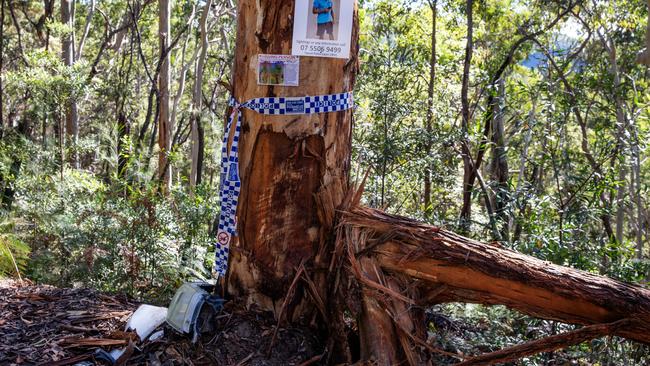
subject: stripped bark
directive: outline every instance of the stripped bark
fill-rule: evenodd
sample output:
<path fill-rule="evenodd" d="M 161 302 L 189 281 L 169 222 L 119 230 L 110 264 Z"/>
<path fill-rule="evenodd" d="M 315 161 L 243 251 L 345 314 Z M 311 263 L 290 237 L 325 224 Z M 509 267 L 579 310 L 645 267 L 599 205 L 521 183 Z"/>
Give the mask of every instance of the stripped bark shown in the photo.
<path fill-rule="evenodd" d="M 315 258 L 318 247 L 328 240 L 332 228 L 322 221 L 317 212 L 315 194 L 331 186 L 340 192 L 347 186 L 351 149 L 352 111 L 306 115 L 280 116 L 262 115 L 243 109 L 243 122 L 239 148 L 240 172 L 242 187 L 237 216 L 239 235 L 231 250 L 228 286 L 230 293 L 241 296 L 246 302 L 277 313 L 298 265 L 305 260 Z M 356 55 L 358 26 L 356 19 L 352 39 L 352 60 L 306 57 L 301 59 L 300 88 L 257 85 L 257 54 L 290 54 L 294 4 L 292 0 L 259 0 L 238 2 L 238 29 L 233 86 L 234 97 L 241 103 L 253 98 L 274 96 L 286 97 L 340 93 L 353 90 L 357 66 Z M 305 298 L 294 301 L 287 311 L 287 319 L 294 320 L 307 315 L 308 311 L 300 306 Z M 334 208 L 340 205 L 343 196 L 339 194 L 331 204 Z M 325 285 L 316 280 L 320 292 Z"/>

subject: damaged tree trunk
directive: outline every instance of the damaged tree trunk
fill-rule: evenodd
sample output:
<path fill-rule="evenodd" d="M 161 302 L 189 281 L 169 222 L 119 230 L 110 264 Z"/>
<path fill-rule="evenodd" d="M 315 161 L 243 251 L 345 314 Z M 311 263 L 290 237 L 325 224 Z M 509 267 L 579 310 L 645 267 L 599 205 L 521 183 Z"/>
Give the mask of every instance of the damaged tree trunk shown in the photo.
<path fill-rule="evenodd" d="M 243 121 L 239 145 L 239 172 L 242 184 L 237 215 L 238 235 L 231 247 L 229 270 L 226 280 L 228 293 L 247 305 L 274 312 L 279 321 L 304 322 L 327 332 L 327 364 L 374 360 L 379 365 L 410 364 L 429 364 L 431 353 L 450 354 L 427 344 L 423 308 L 445 302 L 470 302 L 490 305 L 501 304 L 536 317 L 596 327 L 489 355 L 479 359 L 468 359 L 466 364 L 489 364 L 538 351 L 553 349 L 605 334 L 614 334 L 650 344 L 650 291 L 599 276 L 555 265 L 490 244 L 480 243 L 434 227 L 359 206 L 362 191 L 350 189 L 349 181 L 352 123 L 352 110 L 308 115 L 270 116 L 243 109 Z M 357 67 L 358 22 L 355 13 L 350 60 L 304 57 L 300 61 L 300 87 L 290 87 L 257 85 L 257 57 L 261 54 L 290 54 L 295 0 L 245 0 L 238 3 L 238 30 L 232 93 L 239 103 L 262 97 L 288 97 L 342 93 L 353 90 Z"/>
<path fill-rule="evenodd" d="M 262 115 L 244 108 L 242 130 L 239 144 L 240 174 L 242 186 L 237 216 L 238 236 L 232 248 L 227 282 L 229 293 L 245 298 L 246 302 L 277 313 L 300 264 L 314 259 L 320 245 L 326 241 L 332 230 L 318 215 L 315 195 L 322 190 L 333 189 L 342 193 L 347 183 L 350 163 L 352 111 L 304 115 L 276 116 Z M 302 57 L 300 61 L 300 87 L 258 85 L 257 72 L 257 57 L 261 54 L 291 54 L 291 41 L 293 29 L 294 0 L 261 0 L 257 1 L 239 1 L 238 6 L 238 28 L 234 70 L 233 95 L 240 103 L 258 97 L 286 97 L 327 95 L 352 91 L 357 70 L 356 55 L 358 25 L 355 16 L 351 60 L 328 58 Z M 288 319 L 294 320 L 303 316 L 307 310 L 293 304 L 287 310 Z M 339 206 L 343 197 L 341 193 L 329 204 L 334 207 Z"/>
<path fill-rule="evenodd" d="M 526 314 L 541 318 L 576 324 L 605 324 L 628 318 L 633 320 L 629 326 L 615 330 L 614 334 L 644 343 L 650 343 L 650 290 L 582 271 L 560 266 L 503 248 L 496 244 L 481 243 L 438 228 L 371 209 L 358 207 L 347 212 L 342 222 L 346 229 L 345 242 L 354 243 L 355 253 L 353 260 L 359 261 L 363 258 L 371 258 L 387 273 L 409 278 L 411 287 L 415 286 L 422 295 L 420 305 L 450 302 L 479 303 L 489 305 L 505 305 Z"/>

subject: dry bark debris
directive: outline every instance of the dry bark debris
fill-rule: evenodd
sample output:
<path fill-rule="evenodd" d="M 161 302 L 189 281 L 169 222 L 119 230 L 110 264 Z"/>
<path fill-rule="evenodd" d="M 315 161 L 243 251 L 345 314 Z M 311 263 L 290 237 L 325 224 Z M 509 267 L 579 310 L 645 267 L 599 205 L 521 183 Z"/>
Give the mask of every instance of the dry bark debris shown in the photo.
<path fill-rule="evenodd" d="M 88 352 L 91 347 L 115 346 L 128 344 L 129 335 L 123 332 L 125 322 L 138 305 L 121 296 L 110 297 L 87 289 L 60 289 L 49 286 L 36 286 L 26 283 L 21 284 L 11 281 L 0 281 L 0 357 L 0 364 L 34 364 L 55 362 Z"/>
<path fill-rule="evenodd" d="M 126 321 L 139 304 L 122 296 L 106 295 L 90 289 L 66 289 L 0 280 L 0 365 L 73 365 L 82 361 L 89 361 L 102 365 L 101 361 L 93 358 L 94 352 L 98 349 L 109 351 L 115 348 L 127 348 L 126 355 L 119 365 L 269 365 L 298 365 L 318 359 L 323 352 L 318 337 L 304 328 L 279 328 L 275 347 L 267 358 L 266 351 L 275 328 L 275 323 L 271 315 L 234 308 L 229 303 L 224 311 L 216 317 L 214 331 L 203 336 L 195 345 L 187 337 L 180 335 L 165 327 L 165 337 L 152 342 L 140 342 L 134 332 L 124 332 Z"/>

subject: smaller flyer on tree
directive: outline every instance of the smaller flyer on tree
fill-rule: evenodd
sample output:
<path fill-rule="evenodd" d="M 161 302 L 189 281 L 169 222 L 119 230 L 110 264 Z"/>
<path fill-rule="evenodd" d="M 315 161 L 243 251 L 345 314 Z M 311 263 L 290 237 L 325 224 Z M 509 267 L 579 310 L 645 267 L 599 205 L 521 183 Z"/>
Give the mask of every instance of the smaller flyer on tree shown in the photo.
<path fill-rule="evenodd" d="M 349 59 L 351 44 L 351 38 L 354 8 L 354 0 L 296 0 L 295 4 L 294 27 L 292 50 L 292 55 L 339 58 Z"/>
<path fill-rule="evenodd" d="M 299 57 L 288 55 L 268 55 L 262 54 L 258 56 L 258 85 L 299 86 Z"/>

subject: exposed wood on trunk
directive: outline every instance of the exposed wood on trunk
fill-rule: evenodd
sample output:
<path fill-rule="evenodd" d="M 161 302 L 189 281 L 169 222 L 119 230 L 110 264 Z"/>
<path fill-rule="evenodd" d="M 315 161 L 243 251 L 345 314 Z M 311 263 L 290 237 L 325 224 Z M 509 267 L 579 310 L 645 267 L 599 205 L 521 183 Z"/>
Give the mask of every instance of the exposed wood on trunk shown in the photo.
<path fill-rule="evenodd" d="M 240 171 L 242 187 L 237 216 L 239 236 L 231 250 L 228 286 L 230 292 L 245 299 L 249 303 L 277 313 L 298 265 L 305 260 L 313 259 L 319 246 L 327 241 L 332 228 L 324 224 L 318 214 L 315 193 L 337 185 L 336 190 L 343 191 L 347 184 L 350 164 L 352 111 L 306 115 L 280 116 L 267 116 L 243 109 L 244 120 L 239 147 Z M 262 0 L 258 1 L 241 1 L 238 5 L 238 29 L 233 86 L 234 96 L 241 103 L 253 98 L 275 96 L 284 97 L 341 93 L 353 90 L 357 66 L 357 25 L 356 15 L 353 30 L 351 60 L 310 57 L 302 57 L 300 63 L 300 87 L 265 86 L 257 84 L 257 54 L 290 54 L 293 25 L 294 0 Z M 287 319 L 294 320 L 306 315 L 300 304 L 303 299 L 296 299 L 287 310 Z M 341 194 L 331 204 L 335 209 L 341 202 Z M 316 280 L 319 291 L 326 285 Z"/>
<path fill-rule="evenodd" d="M 505 305 L 533 316 L 584 325 L 612 323 L 632 316 L 634 323 L 608 328 L 607 332 L 650 344 L 650 291 L 599 276 L 555 265 L 490 244 L 474 241 L 435 227 L 359 206 L 362 190 L 350 191 L 348 183 L 352 116 L 350 111 L 314 115 L 266 116 L 244 109 L 239 148 L 240 174 L 242 186 L 237 215 L 239 235 L 231 247 L 229 272 L 226 281 L 228 292 L 244 303 L 275 312 L 276 318 L 313 324 L 329 333 L 327 364 L 354 363 L 350 338 L 359 337 L 361 362 L 374 360 L 379 365 L 407 364 L 414 365 L 426 364 L 430 352 L 461 358 L 434 348 L 425 341 L 426 330 L 421 308 L 443 302 L 468 302 Z M 257 54 L 290 54 L 294 0 L 239 1 L 237 44 L 232 94 L 241 103 L 253 98 L 331 94 L 353 90 L 357 66 L 358 22 L 354 17 L 352 61 L 306 57 L 301 58 L 300 88 L 257 85 Z M 463 129 L 467 131 L 470 119 L 468 91 L 472 53 L 472 3 L 468 2 L 468 42 L 463 82 Z M 487 191 L 466 142 L 463 152 L 468 183 L 473 175 Z"/>

